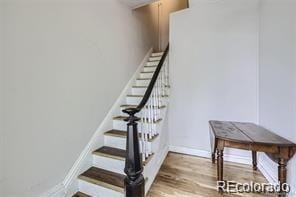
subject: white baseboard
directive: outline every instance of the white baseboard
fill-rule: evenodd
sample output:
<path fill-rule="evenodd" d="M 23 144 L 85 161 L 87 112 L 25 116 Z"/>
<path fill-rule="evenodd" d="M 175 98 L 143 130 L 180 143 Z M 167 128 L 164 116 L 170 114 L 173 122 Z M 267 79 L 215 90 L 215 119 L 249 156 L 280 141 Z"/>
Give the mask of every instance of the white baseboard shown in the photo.
<path fill-rule="evenodd" d="M 152 52 L 153 48 L 151 48 L 147 53 L 145 57 L 132 77 L 127 84 L 121 93 L 119 97 L 113 105 L 104 119 L 97 129 L 92 137 L 72 167 L 62 183 L 59 184 L 43 194 L 42 197 L 58 197 L 71 196 L 78 191 L 77 179 L 78 175 L 89 168 L 92 164 L 92 160 L 91 153 L 97 148 L 104 145 L 104 141 L 103 137 L 104 132 L 113 128 L 112 121 L 114 116 L 118 115 L 120 112 L 120 105 L 125 102 L 126 96 L 129 92 L 132 86 L 135 82 L 138 76 L 142 69 L 145 65 Z"/>
<path fill-rule="evenodd" d="M 207 151 L 195 149 L 179 146 L 169 146 L 169 151 L 183 154 L 195 156 L 207 158 L 210 158 L 211 154 Z"/>
<path fill-rule="evenodd" d="M 179 153 L 190 155 L 207 158 L 211 158 L 211 152 L 203 150 L 194 149 L 185 147 L 177 146 L 170 146 L 169 149 L 169 151 Z M 243 164 L 247 164 L 250 165 L 251 163 L 251 159 L 250 157 L 246 157 L 237 155 L 228 154 L 224 154 L 224 160 L 226 161 L 239 163 Z"/>

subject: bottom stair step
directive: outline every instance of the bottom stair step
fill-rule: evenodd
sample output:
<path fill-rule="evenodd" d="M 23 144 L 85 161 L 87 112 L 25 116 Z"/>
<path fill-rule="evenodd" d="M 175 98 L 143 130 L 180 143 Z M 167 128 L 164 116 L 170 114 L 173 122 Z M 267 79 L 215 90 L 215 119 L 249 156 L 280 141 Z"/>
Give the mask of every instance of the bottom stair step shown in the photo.
<path fill-rule="evenodd" d="M 92 197 L 86 194 L 81 192 L 78 192 L 71 197 Z"/>
<path fill-rule="evenodd" d="M 79 176 L 79 179 L 83 180 L 90 183 L 104 187 L 115 191 L 123 193 L 124 191 L 124 182 L 125 176 L 121 174 L 109 171 L 94 167 L 92 167 L 90 168 Z"/>

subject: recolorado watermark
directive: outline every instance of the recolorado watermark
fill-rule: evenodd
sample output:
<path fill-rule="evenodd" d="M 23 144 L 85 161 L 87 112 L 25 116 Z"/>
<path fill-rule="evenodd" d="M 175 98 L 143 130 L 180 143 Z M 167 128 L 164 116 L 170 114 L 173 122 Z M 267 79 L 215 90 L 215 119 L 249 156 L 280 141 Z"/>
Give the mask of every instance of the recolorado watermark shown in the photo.
<path fill-rule="evenodd" d="M 257 183 L 252 181 L 250 182 L 244 183 L 240 183 L 233 181 L 217 181 L 217 190 L 224 193 L 278 193 L 276 194 L 283 193 L 288 194 L 291 190 L 291 188 L 289 184 L 285 183 L 281 184 L 282 183 L 277 183 L 273 184 L 269 183 Z"/>

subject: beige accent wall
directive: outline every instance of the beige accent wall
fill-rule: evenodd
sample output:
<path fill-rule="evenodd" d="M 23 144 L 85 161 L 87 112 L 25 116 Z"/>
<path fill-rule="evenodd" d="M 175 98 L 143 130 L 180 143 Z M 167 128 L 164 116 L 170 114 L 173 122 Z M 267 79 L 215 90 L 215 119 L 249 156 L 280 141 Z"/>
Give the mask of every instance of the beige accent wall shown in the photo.
<path fill-rule="evenodd" d="M 3 12 L 5 18 L 4 23 L 0 27 L 4 32 L 4 50 L 5 58 L 2 82 L 4 82 L 4 111 L 4 134 L 0 136 L 4 143 L 4 182 L 0 182 L 5 191 L 1 191 L 0 196 L 13 197 L 35 197 L 62 182 L 65 177 L 123 89 L 152 45 L 148 29 L 142 22 L 145 18 L 144 13 L 140 16 L 125 5 L 116 0 L 6 0 Z"/>
<path fill-rule="evenodd" d="M 158 51 L 163 51 L 166 47 L 169 41 L 170 18 L 170 14 L 177 11 L 185 9 L 188 7 L 188 0 L 162 0 L 155 2 L 143 7 L 136 9 L 138 11 L 147 13 L 151 14 L 150 15 L 149 29 L 150 27 L 152 32 L 153 38 L 153 45 L 155 50 Z"/>

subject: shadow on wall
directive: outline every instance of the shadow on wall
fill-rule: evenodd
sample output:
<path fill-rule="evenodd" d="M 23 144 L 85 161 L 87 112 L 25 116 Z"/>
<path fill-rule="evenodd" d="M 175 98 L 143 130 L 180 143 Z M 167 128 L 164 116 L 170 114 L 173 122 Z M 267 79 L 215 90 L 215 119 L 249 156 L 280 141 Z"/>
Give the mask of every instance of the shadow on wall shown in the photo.
<path fill-rule="evenodd" d="M 136 12 L 141 13 L 146 13 L 148 12 L 150 17 L 146 24 L 148 25 L 150 30 L 153 41 L 153 45 L 155 52 L 164 51 L 169 41 L 170 17 L 171 13 L 185 9 L 189 7 L 189 3 L 188 0 L 161 0 L 156 2 L 155 2 L 145 6 L 135 9 Z"/>

